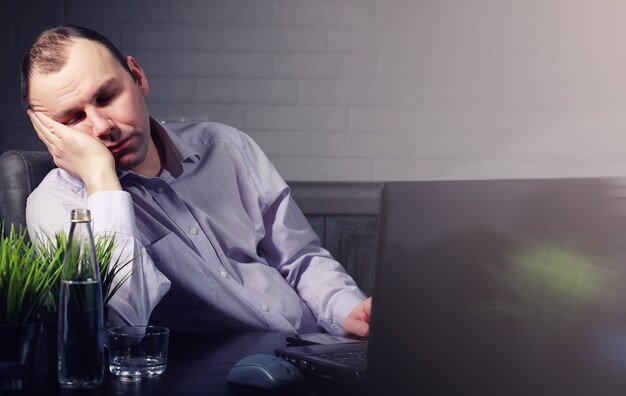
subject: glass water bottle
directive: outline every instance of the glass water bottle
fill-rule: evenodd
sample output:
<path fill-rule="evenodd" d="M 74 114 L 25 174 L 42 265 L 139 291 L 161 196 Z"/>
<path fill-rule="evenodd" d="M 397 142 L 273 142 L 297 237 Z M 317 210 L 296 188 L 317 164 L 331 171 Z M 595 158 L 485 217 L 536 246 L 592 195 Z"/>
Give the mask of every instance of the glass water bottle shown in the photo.
<path fill-rule="evenodd" d="M 65 253 L 61 281 L 59 304 L 58 345 L 58 378 L 61 386 L 76 388 L 94 388 L 102 383 L 104 372 L 104 330 L 102 296 L 102 288 L 100 280 L 100 274 L 91 227 L 91 216 L 88 209 L 76 209 L 71 211 L 71 226 Z"/>

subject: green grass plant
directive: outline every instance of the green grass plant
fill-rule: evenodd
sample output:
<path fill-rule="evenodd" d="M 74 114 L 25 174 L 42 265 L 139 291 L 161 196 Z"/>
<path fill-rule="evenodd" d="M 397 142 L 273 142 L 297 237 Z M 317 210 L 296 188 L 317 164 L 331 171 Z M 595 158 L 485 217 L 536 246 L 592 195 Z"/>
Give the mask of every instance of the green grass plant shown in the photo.
<path fill-rule="evenodd" d="M 0 325 L 16 325 L 25 324 L 35 321 L 39 311 L 46 301 L 52 286 L 59 281 L 59 277 L 61 272 L 60 268 L 49 267 L 43 258 L 36 250 L 33 244 L 28 241 L 26 229 L 17 231 L 12 225 L 9 232 L 5 234 L 4 223 L 0 223 Z"/>
<path fill-rule="evenodd" d="M 115 277 L 133 263 L 134 257 L 126 261 L 118 255 L 113 262 L 113 258 L 116 248 L 116 240 L 114 232 L 107 234 L 94 236 L 95 243 L 96 257 L 100 267 L 100 276 L 102 287 L 103 304 L 106 305 L 119 289 L 129 278 L 134 270 L 130 269 L 119 281 L 115 282 Z M 46 236 L 44 242 L 42 240 L 40 254 L 47 265 L 48 271 L 61 271 L 67 247 L 67 237 L 64 231 L 59 231 L 52 237 Z M 60 277 L 57 277 L 55 282 L 51 285 L 45 300 L 44 308 L 51 311 L 57 311 L 60 291 Z"/>

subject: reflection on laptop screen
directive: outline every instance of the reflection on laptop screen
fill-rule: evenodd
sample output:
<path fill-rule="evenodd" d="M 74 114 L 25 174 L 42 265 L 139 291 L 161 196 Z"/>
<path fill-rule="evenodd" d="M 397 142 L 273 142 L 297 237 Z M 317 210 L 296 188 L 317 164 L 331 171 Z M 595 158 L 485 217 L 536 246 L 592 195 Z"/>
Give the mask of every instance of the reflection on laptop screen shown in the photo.
<path fill-rule="evenodd" d="M 624 287 L 626 260 L 626 181 L 612 179 L 542 179 L 524 180 L 394 182 L 385 184 L 381 206 L 373 314 L 368 360 L 372 388 L 376 394 L 404 394 L 422 391 L 439 394 L 461 393 L 536 394 L 608 394 L 626 391 L 626 297 Z"/>

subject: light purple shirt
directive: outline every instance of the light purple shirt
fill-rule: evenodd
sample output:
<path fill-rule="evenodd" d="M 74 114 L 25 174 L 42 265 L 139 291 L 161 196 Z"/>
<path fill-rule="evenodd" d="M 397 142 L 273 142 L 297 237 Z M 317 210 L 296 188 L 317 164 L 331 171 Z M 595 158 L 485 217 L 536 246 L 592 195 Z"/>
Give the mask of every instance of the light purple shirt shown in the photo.
<path fill-rule="evenodd" d="M 231 329 L 314 332 L 321 326 L 330 332 L 341 332 L 343 320 L 365 297 L 341 266 L 319 244 L 318 238 L 291 197 L 289 189 L 270 162 L 251 138 L 236 129 L 217 123 L 167 124 L 165 129 L 152 119 L 152 125 L 165 149 L 165 167 L 159 177 L 145 177 L 132 172 L 120 172 L 120 178 L 124 192 L 97 192 L 88 197 L 83 183 L 59 168 L 51 171 L 28 199 L 26 216 L 31 239 L 36 240 L 42 231 L 49 235 L 62 228 L 69 230 L 70 209 L 85 207 L 91 210 L 95 235 L 115 231 L 121 257 L 135 257 L 135 269 L 131 278 L 110 302 L 112 322 L 139 324 L 148 322 L 165 325 L 173 329 L 204 331 L 222 331 Z"/>

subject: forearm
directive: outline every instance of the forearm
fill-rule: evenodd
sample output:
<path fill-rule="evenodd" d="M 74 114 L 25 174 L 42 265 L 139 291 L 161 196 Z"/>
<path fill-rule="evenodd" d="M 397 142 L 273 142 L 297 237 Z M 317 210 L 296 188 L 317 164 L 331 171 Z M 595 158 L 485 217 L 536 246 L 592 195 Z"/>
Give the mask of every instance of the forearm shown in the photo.
<path fill-rule="evenodd" d="M 94 222 L 94 234 L 99 235 L 115 233 L 116 249 L 112 257 L 112 262 L 132 260 L 132 264 L 125 267 L 123 271 L 118 272 L 113 281 L 115 285 L 124 279 L 131 271 L 129 279 L 124 282 L 110 301 L 109 306 L 116 313 L 111 317 L 114 322 L 130 324 L 147 324 L 151 313 L 153 309 L 170 287 L 170 282 L 155 266 L 142 245 L 136 231 L 134 214 L 131 196 L 125 192 L 99 192 L 90 195 L 88 200 Z"/>
<path fill-rule="evenodd" d="M 323 327 L 328 331 L 334 333 L 343 333 L 343 324 L 345 319 L 352 310 L 366 298 L 353 279 L 345 271 L 341 265 L 331 257 L 329 253 L 320 248 L 313 248 L 311 252 L 303 255 L 295 262 L 291 266 L 294 275 L 298 275 L 294 280 L 294 287 L 299 295 L 307 304 L 316 316 L 319 325 Z"/>

